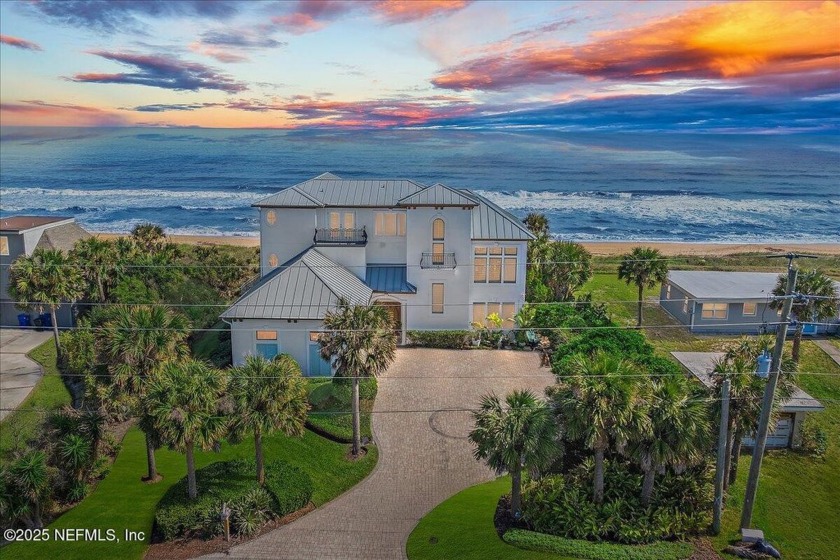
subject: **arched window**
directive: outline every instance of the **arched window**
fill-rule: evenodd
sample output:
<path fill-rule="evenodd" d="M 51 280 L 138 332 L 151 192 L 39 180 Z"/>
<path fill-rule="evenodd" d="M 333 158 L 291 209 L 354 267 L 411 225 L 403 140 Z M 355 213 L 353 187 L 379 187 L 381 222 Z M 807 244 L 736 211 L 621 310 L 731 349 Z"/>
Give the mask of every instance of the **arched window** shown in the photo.
<path fill-rule="evenodd" d="M 440 218 L 435 218 L 432 225 L 432 264 L 439 265 L 444 265 L 444 252 L 445 222 Z"/>

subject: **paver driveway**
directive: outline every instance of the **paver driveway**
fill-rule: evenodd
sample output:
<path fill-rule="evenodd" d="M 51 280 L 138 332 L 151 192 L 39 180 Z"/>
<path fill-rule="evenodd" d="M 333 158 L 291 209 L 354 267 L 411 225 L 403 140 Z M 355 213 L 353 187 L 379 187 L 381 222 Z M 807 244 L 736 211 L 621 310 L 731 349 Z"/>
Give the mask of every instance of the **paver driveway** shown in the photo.
<path fill-rule="evenodd" d="M 53 335 L 49 332 L 42 332 L 4 328 L 0 332 L 0 421 L 4 418 L 23 402 L 40 379 L 43 373 L 40 365 L 25 355 Z"/>
<path fill-rule="evenodd" d="M 490 350 L 458 351 L 427 349 L 399 349 L 393 365 L 380 380 L 373 418 L 374 437 L 379 448 L 379 461 L 371 475 L 342 496 L 296 521 L 230 551 L 230 558 L 326 559 L 403 559 L 408 535 L 421 518 L 436 505 L 464 488 L 493 478 L 494 474 L 473 458 L 471 445 L 466 438 L 471 426 L 471 415 L 463 408 L 475 408 L 481 396 L 492 390 L 502 395 L 514 389 L 530 388 L 540 395 L 553 379 L 548 369 L 540 369 L 537 353 Z"/>

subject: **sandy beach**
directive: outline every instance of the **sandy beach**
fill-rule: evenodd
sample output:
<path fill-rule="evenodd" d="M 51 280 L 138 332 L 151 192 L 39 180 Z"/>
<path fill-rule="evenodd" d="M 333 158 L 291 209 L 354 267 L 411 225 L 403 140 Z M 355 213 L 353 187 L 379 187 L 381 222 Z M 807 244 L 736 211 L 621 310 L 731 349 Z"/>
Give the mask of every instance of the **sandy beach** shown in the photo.
<path fill-rule="evenodd" d="M 638 246 L 654 247 L 667 256 L 681 255 L 702 256 L 721 256 L 746 253 L 778 253 L 792 251 L 822 255 L 833 255 L 840 256 L 840 243 L 792 243 L 788 244 L 770 243 L 702 243 L 679 242 L 606 241 L 602 242 L 580 242 L 595 256 L 615 256 L 624 254 Z M 259 236 L 207 236 L 173 235 L 169 238 L 176 243 L 203 245 L 225 245 L 243 247 L 259 247 Z M 97 236 L 104 239 L 120 238 L 120 234 L 99 233 Z"/>

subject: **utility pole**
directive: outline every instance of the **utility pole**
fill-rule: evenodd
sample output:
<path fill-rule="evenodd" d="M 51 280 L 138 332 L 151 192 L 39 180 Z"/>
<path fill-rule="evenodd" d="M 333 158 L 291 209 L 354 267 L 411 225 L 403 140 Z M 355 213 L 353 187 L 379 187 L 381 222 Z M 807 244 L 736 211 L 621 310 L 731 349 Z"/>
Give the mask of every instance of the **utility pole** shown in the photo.
<path fill-rule="evenodd" d="M 772 356 L 770 375 L 765 390 L 760 419 L 756 436 L 743 504 L 742 516 L 740 525 L 742 529 L 750 528 L 762 461 L 765 449 L 773 403 L 775 398 L 775 393 L 781 369 L 782 357 L 794 292 L 796 285 L 798 271 L 793 265 L 794 260 L 801 257 L 808 258 L 817 258 L 810 255 L 802 255 L 791 252 L 785 255 L 772 255 L 767 258 L 788 258 L 788 274 L 781 318 L 777 326 L 776 341 Z"/>
<path fill-rule="evenodd" d="M 723 490 L 724 478 L 728 473 L 725 472 L 725 459 L 728 440 L 728 420 L 729 414 L 730 380 L 726 378 L 723 382 L 721 392 L 721 412 L 717 460 L 716 467 L 714 508 L 713 517 L 712 532 L 716 535 L 720 533 L 721 521 L 723 502 Z"/>

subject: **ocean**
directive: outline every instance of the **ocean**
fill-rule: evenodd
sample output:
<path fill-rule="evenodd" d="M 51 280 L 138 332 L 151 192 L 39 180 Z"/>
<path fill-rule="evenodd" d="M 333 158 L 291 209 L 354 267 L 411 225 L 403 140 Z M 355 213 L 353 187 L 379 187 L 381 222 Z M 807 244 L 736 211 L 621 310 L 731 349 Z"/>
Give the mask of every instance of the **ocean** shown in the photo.
<path fill-rule="evenodd" d="M 728 135 L 571 133 L 510 131 L 502 132 L 450 130 L 310 131 L 128 128 L 95 129 L 3 128 L 0 132 L 0 214 L 71 215 L 92 232 L 124 232 L 143 221 L 159 223 L 171 234 L 251 236 L 258 233 L 257 211 L 249 205 L 273 192 L 329 170 L 344 178 L 377 177 L 411 178 L 428 185 L 436 182 L 474 190 L 520 217 L 535 210 L 548 216 L 553 234 L 565 239 L 585 241 L 639 240 L 710 242 L 840 242 L 840 142 L 836 136 L 780 135 Z"/>

